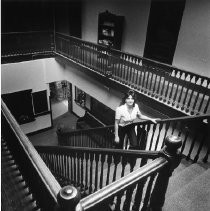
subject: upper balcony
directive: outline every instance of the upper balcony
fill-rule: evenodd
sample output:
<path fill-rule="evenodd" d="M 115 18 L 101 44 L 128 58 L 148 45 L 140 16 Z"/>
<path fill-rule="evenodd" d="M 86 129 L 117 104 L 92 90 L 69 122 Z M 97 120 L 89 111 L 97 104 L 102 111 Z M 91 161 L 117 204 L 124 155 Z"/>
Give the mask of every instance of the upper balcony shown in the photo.
<path fill-rule="evenodd" d="M 117 88 L 121 87 L 133 89 L 146 98 L 163 105 L 168 108 L 176 111 L 184 115 L 200 115 L 210 113 L 210 80 L 209 78 L 168 65 L 138 56 L 112 49 L 73 37 L 58 33 L 49 32 L 45 32 L 40 32 L 12 33 L 2 34 L 2 63 L 8 62 L 30 60 L 38 58 L 58 56 L 82 66 L 87 70 L 87 73 L 92 72 L 96 75 L 107 81 L 112 84 Z"/>

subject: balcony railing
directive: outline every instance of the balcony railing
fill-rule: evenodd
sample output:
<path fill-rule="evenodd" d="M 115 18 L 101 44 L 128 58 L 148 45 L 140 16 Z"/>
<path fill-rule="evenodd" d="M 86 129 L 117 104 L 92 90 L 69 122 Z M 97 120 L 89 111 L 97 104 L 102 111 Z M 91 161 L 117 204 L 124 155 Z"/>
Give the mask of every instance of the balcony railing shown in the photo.
<path fill-rule="evenodd" d="M 22 32 L 18 33 L 2 33 L 2 58 L 24 55 L 55 54 L 62 56 L 87 68 L 103 76 L 107 77 L 111 80 L 133 89 L 142 94 L 181 112 L 184 114 L 191 115 L 210 114 L 210 78 L 206 77 L 171 66 L 138 56 L 112 49 L 76 38 L 58 33 L 48 32 Z"/>
<path fill-rule="evenodd" d="M 18 32 L 2 33 L 1 36 L 2 42 L 1 40 L 2 46 L 2 50 L 1 54 L 2 58 L 5 58 L 13 56 L 23 56 L 33 54 L 33 55 L 38 54 L 52 54 L 54 49 L 54 39 L 53 32 L 47 31 L 33 31 L 31 32 Z"/>
<path fill-rule="evenodd" d="M 205 162 L 207 162 L 210 150 L 209 137 L 210 115 L 202 115 L 204 116 L 188 117 L 183 117 L 161 120 L 156 124 L 146 121 L 137 123 L 133 123 L 137 130 L 137 137 L 140 150 L 159 150 L 163 147 L 165 138 L 171 135 L 175 135 L 179 137 L 183 140 L 183 144 L 181 150 L 184 156 L 185 155 L 187 159 L 191 159 L 196 163 L 200 158 Z M 114 139 L 114 125 L 110 126 L 88 129 L 82 130 L 77 130 L 69 132 L 67 131 L 62 132 L 62 130 L 57 133 L 58 137 L 58 141 L 60 145 L 67 146 L 71 146 L 96 148 L 112 148 L 115 146 Z"/>
<path fill-rule="evenodd" d="M 142 57 L 133 55 L 88 42 L 83 41 L 79 39 L 68 36 L 62 34 L 56 33 L 55 41 L 56 45 L 56 49 L 55 52 L 96 72 L 126 86 L 132 88 L 145 95 L 167 105 L 184 113 L 190 115 L 194 115 L 210 113 L 210 78 L 182 70 L 172 66 L 150 60 Z"/>

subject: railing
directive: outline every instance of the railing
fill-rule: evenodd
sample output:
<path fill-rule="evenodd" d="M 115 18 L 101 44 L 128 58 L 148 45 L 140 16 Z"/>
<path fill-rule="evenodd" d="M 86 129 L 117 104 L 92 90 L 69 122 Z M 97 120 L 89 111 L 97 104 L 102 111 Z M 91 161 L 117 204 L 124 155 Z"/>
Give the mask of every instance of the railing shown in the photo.
<path fill-rule="evenodd" d="M 106 205 L 108 199 L 108 206 L 114 206 L 115 211 L 121 209 L 130 211 L 130 207 L 143 210 L 155 207 L 161 209 L 164 203 L 166 191 L 169 179 L 174 168 L 179 165 L 181 158 L 181 154 L 177 150 L 182 144 L 182 140 L 174 136 L 167 137 L 165 143 L 166 144 L 162 151 L 158 152 L 136 151 L 128 151 L 105 149 L 94 149 L 59 147 L 36 147 L 48 166 L 64 186 L 62 189 L 51 173 L 27 138 L 23 133 L 14 118 L 9 111 L 2 100 L 2 136 L 6 142 L 29 188 L 41 209 L 46 210 L 73 210 L 77 206 L 76 210 L 87 210 L 90 208 L 102 209 Z M 89 195 L 78 203 L 80 199 L 80 195 L 77 189 L 69 184 L 72 184 L 79 188 L 83 196 Z"/>
<path fill-rule="evenodd" d="M 107 76 L 111 79 L 134 89 L 143 94 L 167 105 L 184 113 L 189 115 L 210 113 L 210 79 L 206 77 L 190 72 L 185 71 L 172 66 L 157 62 L 138 56 L 133 55 L 88 42 L 83 41 L 79 39 L 68 36 L 62 34 L 56 33 L 55 40 L 56 48 L 55 52 L 84 66 L 104 76 Z"/>
<path fill-rule="evenodd" d="M 181 157 L 177 150 L 181 145 L 181 140 L 173 137 L 168 137 L 166 140 L 166 147 L 161 152 L 137 151 L 127 151 L 107 149 L 100 149 L 60 147 L 53 147 L 40 146 L 36 148 L 48 166 L 61 183 L 61 186 L 72 185 L 79 189 L 83 198 L 77 206 L 77 210 L 107 210 L 107 206 L 111 206 L 113 210 L 130 210 L 130 206 L 135 210 L 145 210 L 149 207 L 162 207 L 164 202 L 165 193 L 167 188 L 168 181 L 174 168 L 180 164 Z M 162 192 L 157 194 L 158 188 L 162 188 Z M 74 210 L 72 206 L 70 210 Z"/>
<path fill-rule="evenodd" d="M 59 184 L 56 180 L 43 161 L 28 139 L 24 134 L 20 128 L 16 121 L 7 108 L 3 101 L 1 101 L 2 109 L 2 136 L 6 142 L 20 170 L 22 175 L 30 190 L 37 202 L 40 208 L 44 210 L 53 210 L 57 205 L 57 195 L 61 188 Z"/>
<path fill-rule="evenodd" d="M 26 55 L 33 54 L 33 55 L 38 54 L 53 54 L 54 46 L 54 39 L 53 32 L 45 31 L 34 31 L 30 32 L 18 32 L 2 33 L 1 36 L 2 42 L 1 40 L 2 45 L 2 49 L 1 56 L 3 58 L 14 56 Z"/>
<path fill-rule="evenodd" d="M 185 155 L 187 159 L 191 159 L 196 163 L 200 157 L 205 162 L 207 162 L 210 149 L 210 138 L 209 134 L 210 120 L 210 115 L 201 115 L 203 116 L 184 117 L 169 119 L 161 120 L 156 124 L 146 121 L 145 122 L 133 123 L 136 127 L 137 137 L 140 149 L 153 150 L 159 150 L 163 147 L 165 138 L 169 135 L 175 135 L 179 137 L 183 140 L 183 144 L 181 150 L 181 152 Z M 63 132 L 57 133 L 58 137 L 58 141 L 60 145 L 73 146 L 107 148 L 113 148 L 115 144 L 114 143 L 114 126 L 109 126 L 105 127 L 83 130 L 77 130 L 70 132 Z"/>
<path fill-rule="evenodd" d="M 112 49 L 76 38 L 58 33 L 56 33 L 45 31 L 39 31 L 37 32 L 20 32 L 2 33 L 2 58 L 21 55 L 31 55 L 47 54 L 51 55 L 54 53 L 59 54 L 92 70 L 104 76 L 108 76 L 110 79 L 125 85 L 126 86 L 135 89 L 136 91 L 167 105 L 188 115 L 194 115 L 210 113 L 210 78 L 206 77 L 168 65 L 148 59 Z"/>

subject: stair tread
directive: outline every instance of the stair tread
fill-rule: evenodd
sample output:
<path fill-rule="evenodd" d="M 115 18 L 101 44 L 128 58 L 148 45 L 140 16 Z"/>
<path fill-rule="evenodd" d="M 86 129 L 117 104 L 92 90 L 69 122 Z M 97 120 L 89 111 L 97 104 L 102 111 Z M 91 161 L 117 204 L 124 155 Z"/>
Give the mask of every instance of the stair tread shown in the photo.
<path fill-rule="evenodd" d="M 178 191 L 174 194 L 168 198 L 166 200 L 163 211 L 169 210 L 172 211 L 196 211 L 200 210 L 205 211 L 209 211 L 210 209 L 210 178 L 210 169 L 208 169 L 191 181 L 191 182 L 184 186 Z"/>
<path fill-rule="evenodd" d="M 166 198 L 169 197 L 174 194 L 182 188 L 188 184 L 193 180 L 204 172 L 205 172 L 206 169 L 200 165 L 196 163 L 192 164 L 186 168 L 183 167 L 186 166 L 181 163 L 179 168 L 184 168 L 183 170 L 179 172 L 175 172 L 174 175 L 172 175 L 169 181 L 169 182 L 166 194 Z"/>

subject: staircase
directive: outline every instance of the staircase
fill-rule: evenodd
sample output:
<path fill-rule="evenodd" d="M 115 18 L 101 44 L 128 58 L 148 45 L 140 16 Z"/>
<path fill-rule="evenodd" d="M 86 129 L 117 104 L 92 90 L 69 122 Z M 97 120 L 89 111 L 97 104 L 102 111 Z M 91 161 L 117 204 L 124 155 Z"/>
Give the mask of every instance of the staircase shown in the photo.
<path fill-rule="evenodd" d="M 168 189 L 167 190 L 165 203 L 162 211 L 209 211 L 210 209 L 210 165 L 209 163 L 205 164 L 200 162 L 196 163 L 192 163 L 191 161 L 187 161 L 183 158 L 182 161 L 178 167 L 174 171 L 172 176 L 169 181 Z"/>
<path fill-rule="evenodd" d="M 1 192 L 2 196 L 1 205 L 1 210 L 4 211 L 32 211 L 40 210 L 38 205 L 32 194 L 21 173 L 18 166 L 17 167 L 16 163 L 5 142 L 2 139 L 1 144 Z"/>

